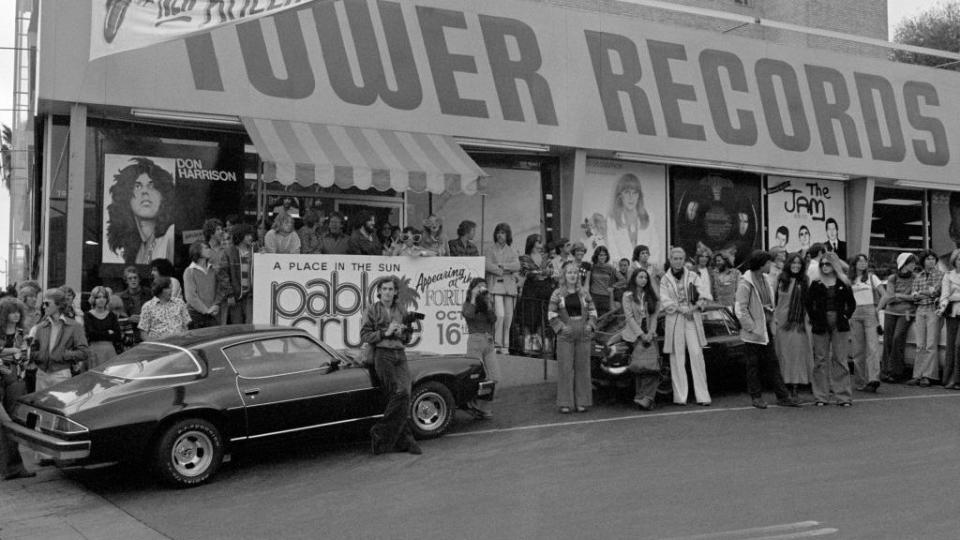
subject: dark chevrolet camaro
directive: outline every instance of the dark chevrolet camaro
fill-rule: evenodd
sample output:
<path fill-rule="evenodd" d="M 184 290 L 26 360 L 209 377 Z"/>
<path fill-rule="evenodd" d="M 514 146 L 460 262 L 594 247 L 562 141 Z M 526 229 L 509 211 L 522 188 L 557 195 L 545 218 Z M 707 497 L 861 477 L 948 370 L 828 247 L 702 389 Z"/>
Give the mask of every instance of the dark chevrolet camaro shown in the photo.
<path fill-rule="evenodd" d="M 163 480 L 182 486 L 201 484 L 215 473 L 227 449 L 239 443 L 274 436 L 306 432 L 354 422 L 372 422 L 383 414 L 385 403 L 373 371 L 321 343 L 304 331 L 291 328 L 243 326 L 225 326 L 193 331 L 175 338 L 143 343 L 103 365 L 46 390 L 23 396 L 14 409 L 13 422 L 6 425 L 17 441 L 53 457 L 59 465 L 90 465 L 146 458 Z M 409 355 L 413 387 L 410 412 L 417 438 L 437 437 L 446 432 L 457 410 L 476 397 L 492 399 L 494 383 L 486 380 L 481 362 L 460 355 Z"/>

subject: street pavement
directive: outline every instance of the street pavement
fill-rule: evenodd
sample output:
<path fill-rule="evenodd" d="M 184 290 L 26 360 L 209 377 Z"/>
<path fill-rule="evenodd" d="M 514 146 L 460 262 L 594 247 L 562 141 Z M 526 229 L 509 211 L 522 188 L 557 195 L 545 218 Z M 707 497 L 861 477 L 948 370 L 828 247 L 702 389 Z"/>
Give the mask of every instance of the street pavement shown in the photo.
<path fill-rule="evenodd" d="M 424 454 L 371 456 L 363 439 L 332 444 L 314 440 L 253 448 L 224 466 L 211 484 L 188 490 L 169 490 L 121 469 L 63 473 L 46 470 L 37 478 L 0 484 L 0 539 L 21 538 L 600 538 L 747 539 L 768 538 L 957 539 L 958 532 L 960 392 L 882 385 L 879 395 L 857 394 L 854 407 L 752 408 L 745 394 L 717 395 L 711 408 L 664 406 L 649 414 L 625 404 L 605 404 L 583 414 L 559 415 L 554 411 L 554 385 L 542 382 L 542 373 L 532 369 L 530 384 L 502 388 L 492 421 L 474 421 L 463 413 L 449 435 L 423 444 Z"/>

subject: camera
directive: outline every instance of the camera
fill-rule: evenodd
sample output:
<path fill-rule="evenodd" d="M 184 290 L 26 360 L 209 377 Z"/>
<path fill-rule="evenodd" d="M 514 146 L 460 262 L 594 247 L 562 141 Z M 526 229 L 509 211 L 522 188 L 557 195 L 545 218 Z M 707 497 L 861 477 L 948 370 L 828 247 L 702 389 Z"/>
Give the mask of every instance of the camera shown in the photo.
<path fill-rule="evenodd" d="M 425 319 L 425 314 L 418 312 L 409 312 L 404 315 L 402 320 L 402 324 L 409 327 L 416 321 L 421 321 Z"/>

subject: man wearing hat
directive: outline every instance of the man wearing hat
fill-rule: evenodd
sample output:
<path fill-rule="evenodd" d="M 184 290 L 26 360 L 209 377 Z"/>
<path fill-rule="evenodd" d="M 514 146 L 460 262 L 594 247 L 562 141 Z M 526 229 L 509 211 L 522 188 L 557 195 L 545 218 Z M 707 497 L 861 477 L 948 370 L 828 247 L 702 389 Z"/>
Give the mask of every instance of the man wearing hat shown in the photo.
<path fill-rule="evenodd" d="M 884 310 L 883 334 L 884 338 L 881 371 L 881 381 L 888 383 L 902 382 L 908 379 L 904 358 L 907 334 L 916 312 L 916 301 L 913 295 L 914 272 L 917 264 L 917 258 L 911 253 L 900 253 L 897 258 L 897 271 L 888 278 L 884 297 L 879 308 Z"/>

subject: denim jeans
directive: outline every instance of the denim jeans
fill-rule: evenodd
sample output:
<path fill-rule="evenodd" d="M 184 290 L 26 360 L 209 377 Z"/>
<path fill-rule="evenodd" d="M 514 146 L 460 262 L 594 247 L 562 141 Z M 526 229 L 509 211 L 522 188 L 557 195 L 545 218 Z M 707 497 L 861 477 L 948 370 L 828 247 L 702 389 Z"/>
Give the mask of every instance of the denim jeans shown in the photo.
<path fill-rule="evenodd" d="M 558 367 L 557 390 L 557 406 L 561 407 L 592 406 L 592 392 L 590 350 L 592 343 L 592 332 L 587 331 L 586 322 L 582 319 L 571 319 L 557 337 L 556 351 Z"/>
<path fill-rule="evenodd" d="M 907 333 L 913 320 L 906 315 L 898 315 L 886 313 L 884 317 L 884 337 L 882 367 L 882 376 L 891 378 L 895 380 L 902 380 L 908 378 L 904 357 Z"/>
<path fill-rule="evenodd" d="M 917 309 L 915 330 L 916 336 L 916 354 L 913 371 L 913 377 L 939 380 L 939 342 L 942 320 L 935 311 L 935 306 L 922 306 Z"/>
<path fill-rule="evenodd" d="M 370 433 L 373 447 L 378 451 L 384 452 L 395 451 L 405 451 L 414 440 L 410 426 L 409 413 L 412 382 L 404 350 L 400 349 L 374 348 L 374 367 L 380 382 L 382 391 L 387 400 L 384 416 L 371 428 Z"/>
<path fill-rule="evenodd" d="M 747 342 L 744 343 L 746 353 L 745 358 L 746 366 L 746 379 L 748 392 L 752 398 L 761 398 L 762 392 L 761 371 L 774 392 L 778 400 L 785 400 L 789 398 L 781 373 L 778 359 L 772 341 L 765 345 Z"/>
<path fill-rule="evenodd" d="M 858 305 L 850 321 L 853 350 L 852 356 L 855 367 L 854 379 L 858 387 L 865 385 L 866 383 L 879 381 L 880 371 L 880 350 L 879 337 L 877 331 L 878 322 L 876 308 L 871 304 L 869 305 Z"/>
<path fill-rule="evenodd" d="M 847 403 L 852 401 L 852 393 L 849 370 L 847 360 L 848 338 L 849 332 L 841 332 L 836 329 L 837 314 L 833 311 L 827 311 L 828 329 L 827 333 L 813 334 L 814 357 L 814 365 L 812 381 L 812 388 L 815 399 L 819 402 L 829 402 L 831 393 L 839 403 Z M 833 355 L 829 354 L 832 345 Z"/>
<path fill-rule="evenodd" d="M 494 349 L 494 340 L 492 334 L 484 334 L 472 333 L 468 335 L 467 346 L 467 351 L 466 356 L 470 358 L 475 358 L 481 361 L 484 367 L 487 379 L 499 383 L 501 376 L 499 361 Z M 470 403 L 473 407 L 487 413 L 492 412 L 492 400 L 475 399 Z"/>
<path fill-rule="evenodd" d="M 946 346 L 944 358 L 944 363 L 941 375 L 941 381 L 945 386 L 949 386 L 960 383 L 960 354 L 957 353 L 960 345 L 960 317 L 948 317 L 946 320 Z"/>

